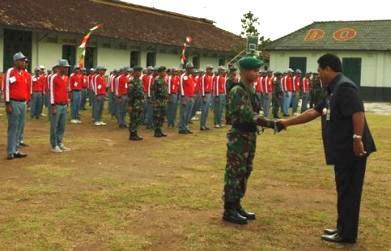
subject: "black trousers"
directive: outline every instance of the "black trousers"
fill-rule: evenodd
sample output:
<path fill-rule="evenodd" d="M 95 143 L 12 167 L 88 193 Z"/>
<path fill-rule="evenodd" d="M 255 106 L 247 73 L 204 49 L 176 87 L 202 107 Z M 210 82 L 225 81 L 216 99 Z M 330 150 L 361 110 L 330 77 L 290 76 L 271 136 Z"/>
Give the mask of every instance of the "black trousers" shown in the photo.
<path fill-rule="evenodd" d="M 357 240 L 360 205 L 367 158 L 354 158 L 353 160 L 343 164 L 336 164 L 334 169 L 335 171 L 335 176 L 337 195 L 337 209 L 338 215 L 337 224 L 337 228 L 341 237 L 348 240 Z"/>

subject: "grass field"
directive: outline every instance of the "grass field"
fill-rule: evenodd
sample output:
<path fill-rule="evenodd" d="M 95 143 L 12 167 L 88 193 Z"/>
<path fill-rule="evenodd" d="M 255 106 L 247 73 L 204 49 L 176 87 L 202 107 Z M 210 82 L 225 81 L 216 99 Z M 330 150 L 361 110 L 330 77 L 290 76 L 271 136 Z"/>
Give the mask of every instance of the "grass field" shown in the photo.
<path fill-rule="evenodd" d="M 321 242 L 320 237 L 323 228 L 334 226 L 336 216 L 335 193 L 333 169 L 325 165 L 320 136 L 320 125 L 319 120 L 274 136 L 270 130 L 259 136 L 254 171 L 250 181 L 244 205 L 257 213 L 257 220 L 245 226 L 234 226 L 221 221 L 222 205 L 221 201 L 226 145 L 226 129 L 217 129 L 204 133 L 197 130 L 190 136 L 178 135 L 174 129 L 166 130 L 170 137 L 164 139 L 153 139 L 151 131 L 142 130 L 145 140 L 137 143 L 128 141 L 128 131 L 116 127 L 114 121 L 107 119 L 109 126 L 96 128 L 87 123 L 88 114 L 84 113 L 84 125 L 67 125 L 65 144 L 72 148 L 71 152 L 57 155 L 50 153 L 47 118 L 37 121 L 28 121 L 25 134 L 26 142 L 31 145 L 24 150 L 30 155 L 25 160 L 5 161 L 5 134 L 6 122 L 4 111 L 0 111 L 0 152 L 0 250 L 166 250 L 373 250 L 391 250 L 391 116 L 367 114 L 379 151 L 370 158 L 367 169 L 362 205 L 359 243 L 353 246 L 340 246 Z"/>

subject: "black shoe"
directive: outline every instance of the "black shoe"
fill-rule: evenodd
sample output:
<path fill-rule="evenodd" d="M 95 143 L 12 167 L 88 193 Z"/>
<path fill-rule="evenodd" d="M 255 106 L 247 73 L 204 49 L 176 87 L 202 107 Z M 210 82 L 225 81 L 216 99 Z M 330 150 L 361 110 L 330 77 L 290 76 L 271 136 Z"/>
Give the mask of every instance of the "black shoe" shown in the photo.
<path fill-rule="evenodd" d="M 136 132 L 136 136 L 135 134 L 136 141 L 144 140 L 143 139 L 143 137 L 139 136 Z"/>
<path fill-rule="evenodd" d="M 207 127 L 203 128 L 206 130 L 210 130 L 211 129 Z"/>
<path fill-rule="evenodd" d="M 135 133 L 133 132 L 131 132 L 129 138 L 129 140 L 134 141 L 136 140 Z"/>
<path fill-rule="evenodd" d="M 181 134 L 185 134 L 185 135 L 189 133 L 185 130 L 179 130 L 178 133 Z"/>
<path fill-rule="evenodd" d="M 186 130 L 187 134 L 193 134 L 193 132 L 189 130 Z"/>
<path fill-rule="evenodd" d="M 337 229 L 324 229 L 324 234 L 327 235 L 333 235 L 339 232 L 338 231 Z"/>
<path fill-rule="evenodd" d="M 205 127 L 201 127 L 200 130 L 201 131 L 205 131 L 207 129 Z"/>
<path fill-rule="evenodd" d="M 223 220 L 231 223 L 238 224 L 246 224 L 248 223 L 247 218 L 246 218 L 239 214 L 237 210 L 233 208 L 229 208 L 231 209 L 225 209 L 223 215 Z"/>
<path fill-rule="evenodd" d="M 22 142 L 18 144 L 22 147 L 28 147 L 29 145 L 23 142 Z"/>
<path fill-rule="evenodd" d="M 256 214 L 251 212 L 249 212 L 244 209 L 240 206 L 241 207 L 237 208 L 238 213 L 244 217 L 248 219 L 246 220 L 255 220 L 256 218 Z"/>
<path fill-rule="evenodd" d="M 27 154 L 20 152 L 15 152 L 17 153 L 13 154 L 14 158 L 23 158 L 27 157 Z"/>
<path fill-rule="evenodd" d="M 7 160 L 13 160 L 14 158 L 14 154 L 8 154 L 7 156 Z"/>
<path fill-rule="evenodd" d="M 159 129 L 155 129 L 154 136 L 155 137 L 162 137 L 161 130 Z"/>
<path fill-rule="evenodd" d="M 322 240 L 335 243 L 343 243 L 352 244 L 356 242 L 356 240 L 343 238 L 338 234 L 340 233 L 335 233 L 337 234 L 329 235 L 322 235 L 321 238 Z"/>

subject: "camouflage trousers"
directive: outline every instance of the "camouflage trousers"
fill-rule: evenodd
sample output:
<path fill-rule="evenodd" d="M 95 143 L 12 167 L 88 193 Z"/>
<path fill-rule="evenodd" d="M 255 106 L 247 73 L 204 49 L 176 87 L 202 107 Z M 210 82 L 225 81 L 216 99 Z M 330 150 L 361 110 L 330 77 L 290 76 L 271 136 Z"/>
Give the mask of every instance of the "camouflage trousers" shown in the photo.
<path fill-rule="evenodd" d="M 227 147 L 227 162 L 225 170 L 224 179 L 224 195 L 223 197 L 225 202 L 235 202 L 243 198 L 245 194 L 247 186 L 247 182 L 253 169 L 253 160 L 255 155 L 256 145 L 256 141 L 257 133 L 245 133 L 234 131 L 236 129 L 232 129 L 227 135 L 228 140 Z"/>
<path fill-rule="evenodd" d="M 279 114 L 279 110 L 281 106 L 281 97 L 277 96 L 279 95 L 275 93 L 273 93 L 272 98 L 272 109 L 273 117 L 276 118 L 277 118 Z"/>
<path fill-rule="evenodd" d="M 153 108 L 153 125 L 154 129 L 158 129 L 162 127 L 164 123 L 166 114 L 166 106 L 164 105 L 154 105 Z"/>
<path fill-rule="evenodd" d="M 133 109 L 129 114 L 130 119 L 129 126 L 129 131 L 133 133 L 136 132 L 137 132 L 138 127 L 143 123 L 143 109 Z"/>

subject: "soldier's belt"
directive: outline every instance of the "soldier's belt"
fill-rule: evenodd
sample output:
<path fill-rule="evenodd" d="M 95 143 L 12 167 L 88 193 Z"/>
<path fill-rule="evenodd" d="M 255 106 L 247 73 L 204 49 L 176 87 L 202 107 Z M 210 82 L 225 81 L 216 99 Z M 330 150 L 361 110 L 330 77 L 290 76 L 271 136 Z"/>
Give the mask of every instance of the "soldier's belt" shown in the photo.
<path fill-rule="evenodd" d="M 240 123 L 236 122 L 232 124 L 232 128 L 239 130 L 241 132 L 245 132 L 243 133 L 250 132 L 256 132 L 258 131 L 257 126 L 255 123 Z"/>

